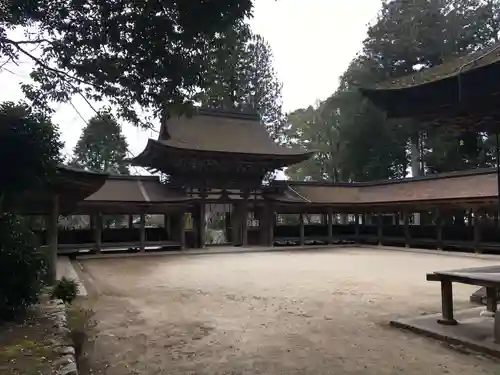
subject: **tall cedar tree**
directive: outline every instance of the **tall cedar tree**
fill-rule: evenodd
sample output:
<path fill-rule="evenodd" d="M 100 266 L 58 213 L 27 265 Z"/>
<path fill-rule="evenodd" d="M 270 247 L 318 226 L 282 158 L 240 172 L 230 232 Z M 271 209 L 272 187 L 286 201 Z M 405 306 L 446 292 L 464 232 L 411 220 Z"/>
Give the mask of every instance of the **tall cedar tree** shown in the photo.
<path fill-rule="evenodd" d="M 113 174 L 122 174 L 129 175 L 129 170 L 128 163 L 126 162 L 128 146 L 125 136 L 122 133 L 121 127 L 113 116 L 108 112 L 104 111 L 90 119 L 74 149 L 74 156 L 70 165 L 88 170 L 108 173 Z"/>
<path fill-rule="evenodd" d="M 260 35 L 252 34 L 247 23 L 240 23 L 238 27 L 232 28 L 220 35 L 219 43 L 213 50 L 211 56 L 211 63 L 208 78 L 209 86 L 201 92 L 199 97 L 202 105 L 211 108 L 252 112 L 257 112 L 265 124 L 272 137 L 279 142 L 284 140 L 285 124 L 286 124 L 282 109 L 282 84 L 278 79 L 273 66 L 273 57 L 270 45 Z"/>
<path fill-rule="evenodd" d="M 206 79 L 209 62 L 209 51 L 217 41 L 217 36 L 251 14 L 252 0 L 228 0 L 210 1 L 188 0 L 83 0 L 79 1 L 67 0 L 13 0 L 0 2 L 0 57 L 16 61 L 22 56 L 31 58 L 36 66 L 31 76 L 34 83 L 23 87 L 26 94 L 34 103 L 47 109 L 51 101 L 66 101 L 75 93 L 85 94 L 87 98 L 97 100 L 109 100 L 117 109 L 120 116 L 136 124 L 149 125 L 140 119 L 137 110 L 149 110 L 157 117 L 173 110 L 180 111 L 188 110 L 196 89 L 206 87 Z M 30 26 L 37 33 L 24 40 L 10 38 L 8 31 L 17 26 L 25 27 Z M 34 55 L 31 51 L 33 46 L 38 46 L 41 53 Z"/>
<path fill-rule="evenodd" d="M 316 133 L 326 132 L 321 127 L 335 127 L 337 143 L 341 145 L 336 156 L 340 179 L 347 181 L 362 181 L 405 177 L 409 164 L 410 141 L 422 125 L 411 121 L 387 120 L 382 112 L 356 92 L 358 86 L 369 86 L 377 82 L 399 77 L 434 66 L 457 56 L 472 52 L 498 41 L 500 1 L 462 0 L 394 0 L 384 2 L 376 22 L 368 28 L 368 36 L 363 43 L 363 49 L 353 60 L 341 78 L 339 88 L 327 102 L 336 97 L 336 109 L 330 109 L 331 121 L 321 121 L 313 123 L 295 124 L 297 141 L 304 144 L 314 143 L 318 138 Z M 422 163 L 428 172 L 440 172 L 489 165 L 492 159 L 491 141 L 481 134 L 450 135 L 440 131 L 435 131 L 422 136 L 423 147 L 421 153 Z M 311 177 L 334 180 L 330 173 L 320 172 L 328 169 L 321 160 L 316 167 L 314 163 L 307 165 L 300 177 Z M 320 139 L 319 149 L 328 147 L 324 140 Z M 321 103 L 316 111 L 323 111 L 325 103 Z M 289 117 L 289 122 L 297 120 Z"/>

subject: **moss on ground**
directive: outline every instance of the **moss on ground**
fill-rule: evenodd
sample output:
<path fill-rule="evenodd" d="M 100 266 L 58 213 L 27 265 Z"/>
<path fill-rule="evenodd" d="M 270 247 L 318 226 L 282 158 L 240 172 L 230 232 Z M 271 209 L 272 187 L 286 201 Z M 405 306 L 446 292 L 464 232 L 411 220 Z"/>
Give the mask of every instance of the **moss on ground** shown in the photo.
<path fill-rule="evenodd" d="M 0 323 L 0 375 L 50 375 L 52 367 L 51 362 L 55 357 L 50 340 L 55 332 L 53 321 L 48 317 L 42 314 L 38 311 L 31 311 L 23 321 L 8 323 Z"/>

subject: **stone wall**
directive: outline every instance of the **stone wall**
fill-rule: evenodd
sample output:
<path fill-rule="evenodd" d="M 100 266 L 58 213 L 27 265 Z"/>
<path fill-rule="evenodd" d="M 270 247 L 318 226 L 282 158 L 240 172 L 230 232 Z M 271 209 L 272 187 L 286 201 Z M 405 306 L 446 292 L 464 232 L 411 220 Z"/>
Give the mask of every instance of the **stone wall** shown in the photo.
<path fill-rule="evenodd" d="M 52 363 L 53 373 L 59 375 L 78 375 L 74 345 L 70 337 L 70 332 L 67 319 L 67 309 L 64 303 L 59 300 L 51 300 L 41 304 L 42 311 L 50 317 L 54 322 L 55 334 L 52 340 L 53 350 L 57 354 L 57 358 Z"/>

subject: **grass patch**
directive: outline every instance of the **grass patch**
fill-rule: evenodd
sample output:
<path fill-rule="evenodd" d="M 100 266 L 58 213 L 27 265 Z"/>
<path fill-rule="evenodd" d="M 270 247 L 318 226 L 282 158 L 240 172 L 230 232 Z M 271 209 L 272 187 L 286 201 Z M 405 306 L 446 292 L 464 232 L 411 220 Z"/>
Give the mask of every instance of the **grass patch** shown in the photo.
<path fill-rule="evenodd" d="M 6 323 L 0 323 L 0 375 L 51 375 L 51 362 L 55 357 L 50 340 L 54 333 L 53 320 L 43 314 L 38 309 L 34 308 L 27 312 L 27 316 L 21 321 Z"/>

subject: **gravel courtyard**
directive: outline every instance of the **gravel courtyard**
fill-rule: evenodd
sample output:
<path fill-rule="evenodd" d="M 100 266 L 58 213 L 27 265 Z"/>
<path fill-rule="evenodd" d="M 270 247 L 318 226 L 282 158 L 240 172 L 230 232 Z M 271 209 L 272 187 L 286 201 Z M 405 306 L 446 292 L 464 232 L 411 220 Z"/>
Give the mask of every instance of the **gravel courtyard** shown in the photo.
<path fill-rule="evenodd" d="M 493 265 L 496 261 L 375 249 L 339 248 L 338 249 L 208 255 L 167 256 L 88 260 L 80 261 L 89 290 L 94 295 L 93 304 L 100 333 L 95 350 L 95 359 L 102 373 L 113 375 L 134 374 L 150 375 L 155 374 L 185 375 L 296 374 L 310 375 L 363 374 L 374 375 L 397 374 L 415 375 L 430 374 L 500 374 L 500 363 L 483 357 L 453 350 L 437 342 L 387 326 L 389 320 L 396 317 L 438 312 L 440 307 L 439 284 L 424 281 L 426 272 L 442 269 Z M 469 306 L 468 299 L 475 287 L 457 285 L 454 290 L 457 307 Z"/>

